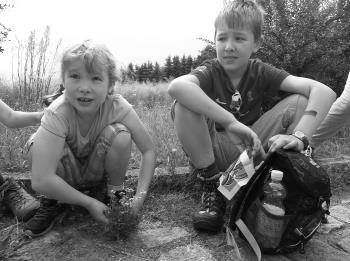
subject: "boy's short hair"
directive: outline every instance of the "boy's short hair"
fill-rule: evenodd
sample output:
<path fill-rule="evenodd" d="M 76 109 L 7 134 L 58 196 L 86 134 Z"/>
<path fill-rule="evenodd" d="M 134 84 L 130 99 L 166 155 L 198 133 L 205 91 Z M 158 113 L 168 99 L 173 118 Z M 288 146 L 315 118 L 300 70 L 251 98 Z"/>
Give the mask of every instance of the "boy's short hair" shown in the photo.
<path fill-rule="evenodd" d="M 264 22 L 264 11 L 262 7 L 257 3 L 253 0 L 236 0 L 230 1 L 225 1 L 224 6 L 221 10 L 216 18 L 215 23 L 215 36 L 218 27 L 223 24 L 227 25 L 230 28 L 248 28 L 252 30 L 256 42 L 261 38 Z"/>
<path fill-rule="evenodd" d="M 86 40 L 82 43 L 74 45 L 69 48 L 62 54 L 61 63 L 61 73 L 62 81 L 64 78 L 64 74 L 67 68 L 67 65 L 72 61 L 76 59 L 82 59 L 83 62 L 88 73 L 94 73 L 103 70 L 107 71 L 108 76 L 109 80 L 109 87 L 114 86 L 118 78 L 116 68 L 116 63 L 113 55 L 108 49 L 105 45 L 95 43 L 90 40 Z"/>

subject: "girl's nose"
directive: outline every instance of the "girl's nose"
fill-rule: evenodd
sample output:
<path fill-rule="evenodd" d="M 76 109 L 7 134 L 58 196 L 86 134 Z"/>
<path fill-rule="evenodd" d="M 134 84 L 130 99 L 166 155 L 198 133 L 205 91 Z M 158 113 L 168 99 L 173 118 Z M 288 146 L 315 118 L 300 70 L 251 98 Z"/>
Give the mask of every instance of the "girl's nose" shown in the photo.
<path fill-rule="evenodd" d="M 80 92 L 87 93 L 91 91 L 91 86 L 89 82 L 87 81 L 82 81 L 80 86 L 79 89 Z"/>

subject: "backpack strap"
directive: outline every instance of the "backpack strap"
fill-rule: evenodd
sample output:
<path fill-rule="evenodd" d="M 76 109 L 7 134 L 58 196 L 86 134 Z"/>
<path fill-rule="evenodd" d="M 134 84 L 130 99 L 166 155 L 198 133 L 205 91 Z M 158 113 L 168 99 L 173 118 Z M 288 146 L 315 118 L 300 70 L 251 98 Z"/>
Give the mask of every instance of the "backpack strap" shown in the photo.
<path fill-rule="evenodd" d="M 252 234 L 248 228 L 245 224 L 241 219 L 237 219 L 235 223 L 248 242 L 250 246 L 251 246 L 259 261 L 261 260 L 261 250 L 257 242 Z"/>

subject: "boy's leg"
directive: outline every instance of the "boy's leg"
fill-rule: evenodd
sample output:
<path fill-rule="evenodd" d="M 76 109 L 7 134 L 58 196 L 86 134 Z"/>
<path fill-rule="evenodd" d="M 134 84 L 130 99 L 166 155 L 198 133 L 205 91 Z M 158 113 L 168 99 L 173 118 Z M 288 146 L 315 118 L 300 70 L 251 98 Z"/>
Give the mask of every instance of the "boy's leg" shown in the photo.
<path fill-rule="evenodd" d="M 285 98 L 278 103 L 272 108 L 261 116 L 251 127 L 256 133 L 260 139 L 263 146 L 265 150 L 268 150 L 268 142 L 271 137 L 278 134 L 291 134 L 300 120 L 306 108 L 307 104 L 307 98 L 301 95 L 294 94 Z"/>
<path fill-rule="evenodd" d="M 195 228 L 202 230 L 206 230 L 217 231 L 221 229 L 223 222 L 223 217 L 225 209 L 225 200 L 219 191 L 217 191 L 218 181 L 220 175 L 220 171 L 216 164 L 212 140 L 215 135 L 215 127 L 214 122 L 206 119 L 202 116 L 189 110 L 181 104 L 175 102 L 172 108 L 171 115 L 175 125 L 176 132 L 185 152 L 190 159 L 195 168 L 194 173 L 203 183 L 203 189 L 202 202 L 200 211 L 194 214 L 193 221 Z"/>

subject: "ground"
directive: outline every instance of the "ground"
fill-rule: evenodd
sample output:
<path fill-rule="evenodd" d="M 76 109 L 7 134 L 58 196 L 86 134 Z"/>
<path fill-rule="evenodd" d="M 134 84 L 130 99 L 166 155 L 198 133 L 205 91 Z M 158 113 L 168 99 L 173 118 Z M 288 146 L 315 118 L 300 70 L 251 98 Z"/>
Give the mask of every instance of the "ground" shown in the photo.
<path fill-rule="evenodd" d="M 189 181 L 185 175 L 173 176 L 157 175 L 153 183 L 151 191 L 144 207 L 141 221 L 136 230 L 126 238 L 116 239 L 105 231 L 105 227 L 95 222 L 86 212 L 79 210 L 70 211 L 62 223 L 56 225 L 53 230 L 43 237 L 33 239 L 24 237 L 21 233 L 21 223 L 16 223 L 12 215 L 4 215 L 0 221 L 0 248 L 6 249 L 2 256 L 3 260 L 162 260 L 239 260 L 233 247 L 227 245 L 225 232 L 215 234 L 201 233 L 194 230 L 192 226 L 191 214 L 198 206 L 200 200 L 197 188 L 191 190 L 191 186 L 185 186 Z M 262 260 L 350 260 L 350 187 L 345 178 L 333 179 L 333 184 L 340 182 L 333 189 L 331 216 L 329 224 L 322 226 L 305 248 L 305 255 L 297 252 L 282 256 L 272 256 L 264 255 Z M 257 260 L 248 245 L 236 234 L 236 238 L 243 260 Z M 6 242 L 4 238 L 7 234 L 11 235 Z M 134 185 L 131 177 L 129 185 Z M 348 169 L 342 169 L 343 172 Z"/>

